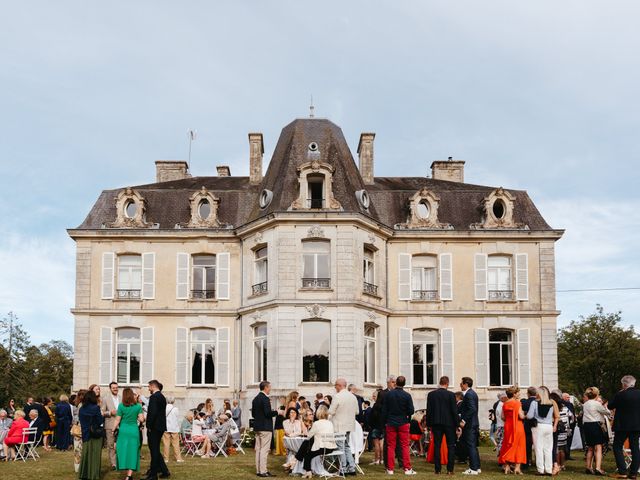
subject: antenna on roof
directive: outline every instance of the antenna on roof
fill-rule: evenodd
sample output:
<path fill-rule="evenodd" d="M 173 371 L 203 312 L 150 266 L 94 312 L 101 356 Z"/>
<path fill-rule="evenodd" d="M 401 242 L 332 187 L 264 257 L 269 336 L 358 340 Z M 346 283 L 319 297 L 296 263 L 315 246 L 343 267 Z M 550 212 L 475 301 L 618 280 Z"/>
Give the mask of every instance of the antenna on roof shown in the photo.
<path fill-rule="evenodd" d="M 313 104 L 313 97 L 311 94 L 310 107 L 310 113 L 309 117 L 312 118 L 314 118 L 314 108 L 315 108 Z"/>
<path fill-rule="evenodd" d="M 189 141 L 188 156 L 187 167 L 190 168 L 191 161 L 191 157 L 192 143 L 197 137 L 197 131 L 193 130 L 194 129 L 189 129 L 188 132 Z"/>

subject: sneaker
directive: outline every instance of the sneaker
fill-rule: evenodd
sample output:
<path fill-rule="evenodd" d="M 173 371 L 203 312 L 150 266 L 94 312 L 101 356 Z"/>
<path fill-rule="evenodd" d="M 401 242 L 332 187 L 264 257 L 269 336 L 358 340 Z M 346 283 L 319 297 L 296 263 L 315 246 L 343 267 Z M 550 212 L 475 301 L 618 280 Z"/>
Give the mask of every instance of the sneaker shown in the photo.
<path fill-rule="evenodd" d="M 478 475 L 480 472 L 476 470 L 472 470 L 470 468 L 461 473 L 464 475 Z"/>
<path fill-rule="evenodd" d="M 183 463 L 186 461 L 182 459 L 180 459 L 175 462 L 179 463 Z"/>
<path fill-rule="evenodd" d="M 407 475 L 415 475 L 418 473 L 412 469 L 406 469 L 408 470 L 404 470 L 404 474 Z"/>
<path fill-rule="evenodd" d="M 394 471 L 392 470 L 387 469 L 386 472 L 387 475 L 394 475 Z"/>
<path fill-rule="evenodd" d="M 478 474 L 482 474 L 480 473 L 482 472 L 480 468 L 478 468 L 477 471 Z"/>

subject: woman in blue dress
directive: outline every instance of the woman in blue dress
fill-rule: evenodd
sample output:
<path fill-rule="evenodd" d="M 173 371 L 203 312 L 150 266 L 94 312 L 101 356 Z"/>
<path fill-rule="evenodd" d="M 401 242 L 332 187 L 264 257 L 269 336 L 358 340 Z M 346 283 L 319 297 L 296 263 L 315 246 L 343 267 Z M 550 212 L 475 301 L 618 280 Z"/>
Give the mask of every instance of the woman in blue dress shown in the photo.
<path fill-rule="evenodd" d="M 56 448 L 59 450 L 64 451 L 68 450 L 72 442 L 71 435 L 71 426 L 73 418 L 71 406 L 69 403 L 69 398 L 64 394 L 60 396 L 60 401 L 55 407 L 57 427 L 56 425 Z"/>
<path fill-rule="evenodd" d="M 133 471 L 138 471 L 140 466 L 140 448 L 139 423 L 144 423 L 144 417 L 142 407 L 136 400 L 133 391 L 129 388 L 124 388 L 123 393 L 122 400 L 117 410 L 116 422 L 114 428 L 118 430 L 116 445 L 116 465 L 118 470 L 127 470 L 127 475 L 126 480 L 132 480 Z"/>

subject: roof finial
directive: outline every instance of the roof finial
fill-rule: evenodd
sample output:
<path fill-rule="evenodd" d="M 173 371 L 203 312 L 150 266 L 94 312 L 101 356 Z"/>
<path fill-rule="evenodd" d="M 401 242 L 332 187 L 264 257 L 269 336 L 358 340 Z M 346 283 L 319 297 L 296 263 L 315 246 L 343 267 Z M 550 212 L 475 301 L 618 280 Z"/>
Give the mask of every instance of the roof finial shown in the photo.
<path fill-rule="evenodd" d="M 310 113 L 309 117 L 312 118 L 314 118 L 314 108 L 315 108 L 313 104 L 313 96 L 311 93 L 310 108 Z"/>

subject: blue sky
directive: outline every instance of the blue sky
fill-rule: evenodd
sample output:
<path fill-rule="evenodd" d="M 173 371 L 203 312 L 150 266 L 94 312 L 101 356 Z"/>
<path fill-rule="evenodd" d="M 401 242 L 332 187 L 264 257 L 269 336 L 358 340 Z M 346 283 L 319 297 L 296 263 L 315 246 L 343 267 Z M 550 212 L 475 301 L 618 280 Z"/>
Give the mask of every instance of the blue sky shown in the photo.
<path fill-rule="evenodd" d="M 230 164 L 233 175 L 248 175 L 248 131 L 262 131 L 269 160 L 281 128 L 295 117 L 307 115 L 310 93 L 315 99 L 316 113 L 341 125 L 354 154 L 360 131 L 376 131 L 376 175 L 427 175 L 431 161 L 451 156 L 466 160 L 466 181 L 527 190 L 551 226 L 568 230 L 557 246 L 558 289 L 640 287 L 640 258 L 637 247 L 640 231 L 639 156 L 640 33 L 637 28 L 640 3 L 633 1 L 420 1 L 392 2 L 360 1 L 256 1 L 16 2 L 4 4 L 0 32 L 0 312 L 15 311 L 35 341 L 73 338 L 74 244 L 64 230 L 80 224 L 101 190 L 154 181 L 154 160 L 186 158 L 188 128 L 198 130 L 192 158 L 193 175 L 214 175 L 216 164 Z M 561 325 L 593 310 L 599 302 L 609 311 L 621 309 L 626 322 L 639 326 L 640 290 L 557 294 Z"/>

